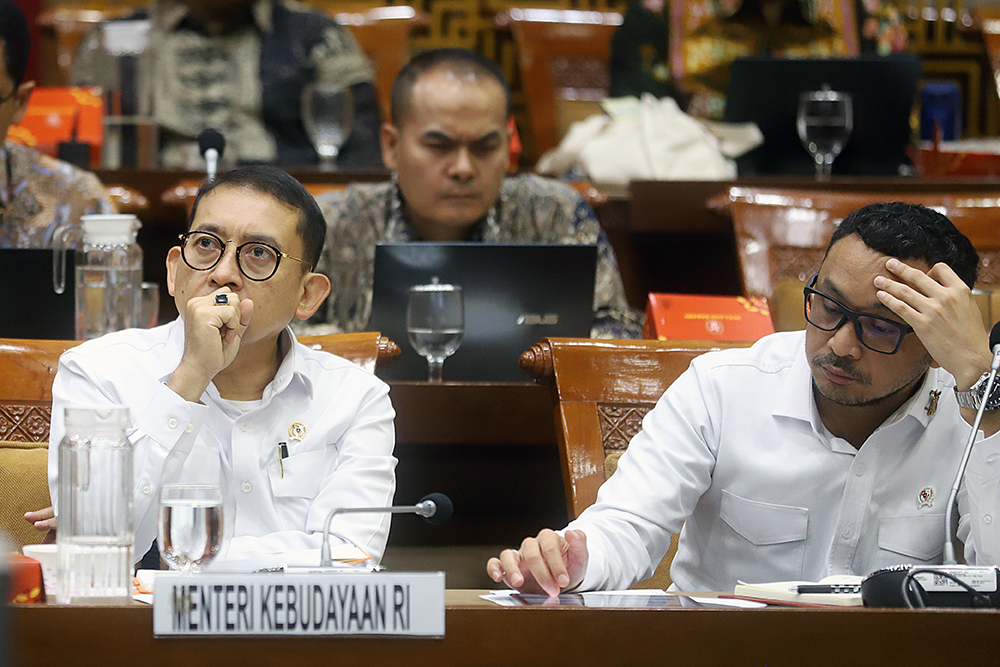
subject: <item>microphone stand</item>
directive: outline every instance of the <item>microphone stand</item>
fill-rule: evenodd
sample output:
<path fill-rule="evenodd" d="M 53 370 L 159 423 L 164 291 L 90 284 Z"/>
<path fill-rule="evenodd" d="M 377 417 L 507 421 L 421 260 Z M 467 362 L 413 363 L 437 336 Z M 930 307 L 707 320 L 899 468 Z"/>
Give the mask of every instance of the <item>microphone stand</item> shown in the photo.
<path fill-rule="evenodd" d="M 1000 343 L 994 347 L 994 353 L 990 368 L 990 372 L 982 401 L 975 417 L 958 470 L 957 474 L 950 491 L 946 508 L 945 525 L 945 537 L 943 561 L 944 565 L 957 565 L 953 540 L 953 517 L 957 503 L 957 496 L 979 429 L 980 424 L 985 412 L 1000 365 Z"/>
<path fill-rule="evenodd" d="M 323 540 L 321 550 L 321 556 L 320 567 L 332 567 L 333 565 L 329 540 L 331 533 L 330 526 L 334 517 L 344 513 L 377 513 L 400 514 L 417 514 L 432 523 L 438 524 L 443 523 L 449 519 L 452 513 L 451 500 L 442 494 L 431 494 L 415 505 L 405 506 L 372 507 L 360 508 L 335 508 L 328 514 L 324 523 Z M 355 547 L 360 548 L 352 540 L 348 539 Z M 341 534 L 336 536 L 346 539 Z"/>

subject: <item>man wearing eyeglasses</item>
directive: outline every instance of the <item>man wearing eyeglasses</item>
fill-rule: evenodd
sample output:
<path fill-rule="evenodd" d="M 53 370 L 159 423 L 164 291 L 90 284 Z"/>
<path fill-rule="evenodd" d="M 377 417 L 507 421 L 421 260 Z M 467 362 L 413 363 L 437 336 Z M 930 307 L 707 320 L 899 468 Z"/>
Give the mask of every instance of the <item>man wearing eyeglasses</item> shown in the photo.
<path fill-rule="evenodd" d="M 752 347 L 703 355 L 675 382 L 646 417 L 613 476 L 601 487 L 597 501 L 564 531 L 545 530 L 490 560 L 486 570 L 494 580 L 525 591 L 555 594 L 563 590 L 622 589 L 650 575 L 667 550 L 673 532 L 681 535 L 670 573 L 676 590 L 732 591 L 736 583 L 818 579 L 835 574 L 865 575 L 891 565 L 941 563 L 946 503 L 977 406 L 985 399 L 990 410 L 981 427 L 987 437 L 976 445 L 960 499 L 959 536 L 969 563 L 1000 563 L 1000 540 L 991 518 L 1000 506 L 1000 473 L 990 471 L 1000 453 L 1000 390 L 987 397 L 979 380 L 991 362 L 987 335 L 970 289 L 976 281 L 978 257 L 970 242 L 944 216 L 921 206 L 895 203 L 870 205 L 851 214 L 837 227 L 819 272 L 805 288 L 806 330 L 765 336 Z"/>
<path fill-rule="evenodd" d="M 260 166 L 235 169 L 202 186 L 192 210 L 190 228 L 167 254 L 168 287 L 181 318 L 156 329 L 120 331 L 80 345 L 62 355 L 54 384 L 49 467 L 50 487 L 55 499 L 59 473 L 57 444 L 64 434 L 63 407 L 126 405 L 132 419 L 127 435 L 134 448 L 134 521 L 137 557 L 145 553 L 156 536 L 159 488 L 172 482 L 221 485 L 224 504 L 222 560 L 247 561 L 254 567 L 270 564 L 318 565 L 324 519 L 334 507 L 389 506 L 394 492 L 393 417 L 387 386 L 372 374 L 343 359 L 299 345 L 289 327 L 292 318 L 309 318 L 329 292 L 329 279 L 312 271 L 325 239 L 325 222 L 317 204 L 299 182 L 277 168 Z M 345 543 L 358 545 L 378 563 L 384 549 L 389 527 L 388 515 L 350 514 L 337 517 L 331 528 Z M 43 511 L 25 517 L 47 527 Z"/>

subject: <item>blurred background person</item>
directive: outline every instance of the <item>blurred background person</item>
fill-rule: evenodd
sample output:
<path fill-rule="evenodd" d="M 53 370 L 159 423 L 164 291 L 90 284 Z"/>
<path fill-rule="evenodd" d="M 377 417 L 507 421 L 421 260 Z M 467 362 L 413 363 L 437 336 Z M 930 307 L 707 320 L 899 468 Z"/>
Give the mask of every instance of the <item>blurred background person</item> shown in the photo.
<path fill-rule="evenodd" d="M 598 252 L 592 336 L 607 338 L 641 338 L 642 315 L 628 307 L 614 252 L 594 212 L 581 195 L 565 183 L 529 174 L 506 177 L 510 146 L 510 93 L 498 65 L 471 51 L 460 49 L 438 49 L 418 55 L 401 70 L 392 87 L 391 122 L 381 127 L 382 151 L 393 178 L 388 182 L 352 184 L 347 190 L 321 194 L 317 198 L 328 224 L 328 239 L 316 270 L 331 277 L 332 293 L 305 331 L 316 333 L 362 331 L 367 326 L 371 311 L 375 244 L 382 242 L 433 241 L 476 241 L 498 243 L 597 244 Z"/>
<path fill-rule="evenodd" d="M 610 70 L 609 97 L 640 96 L 645 92 L 660 97 L 672 97 L 681 101 L 681 96 L 672 78 L 670 64 L 668 8 L 665 8 L 665 0 L 632 0 L 625 12 L 622 25 L 615 31 L 610 44 Z"/>
<path fill-rule="evenodd" d="M 7 139 L 8 129 L 22 120 L 35 83 L 24 79 L 30 47 L 29 27 L 23 11 L 11 0 L 0 0 L 0 139 L 0 247 L 44 248 L 51 245 L 53 232 L 61 225 L 78 222 L 81 215 L 89 213 L 113 213 L 113 206 L 105 196 L 104 188 L 94 175 Z"/>
<path fill-rule="evenodd" d="M 758 55 L 795 58 L 848 56 L 852 53 L 887 55 L 905 50 L 908 37 L 900 13 L 893 4 L 884 0 L 854 0 L 853 13 L 831 0 L 691 0 L 675 8 L 661 0 L 633 0 L 611 44 L 611 96 L 639 95 L 643 92 L 675 97 L 679 87 L 692 115 L 721 119 L 724 110 L 729 64 L 739 57 Z M 682 71 L 679 81 L 674 79 L 679 67 Z M 680 35 L 683 43 L 670 45 Z"/>
<path fill-rule="evenodd" d="M 285 0 L 159 0 L 122 19 L 110 21 L 120 27 L 127 21 L 143 21 L 141 31 L 148 25 L 148 43 L 137 59 L 134 86 L 138 115 L 152 118 L 160 127 L 160 155 L 162 166 L 172 168 L 203 168 L 196 141 L 200 132 L 208 127 L 220 131 L 227 141 L 222 164 L 273 163 L 285 166 L 314 165 L 319 159 L 303 122 L 303 95 L 309 84 L 325 84 L 349 88 L 353 99 L 352 132 L 340 150 L 337 164 L 348 167 L 382 167 L 378 139 L 380 120 L 371 66 L 348 30 L 338 25 L 328 14 Z M 73 85 L 96 85 L 110 91 L 129 86 L 116 57 L 108 51 L 106 24 L 88 32 L 76 56 L 72 78 Z"/>

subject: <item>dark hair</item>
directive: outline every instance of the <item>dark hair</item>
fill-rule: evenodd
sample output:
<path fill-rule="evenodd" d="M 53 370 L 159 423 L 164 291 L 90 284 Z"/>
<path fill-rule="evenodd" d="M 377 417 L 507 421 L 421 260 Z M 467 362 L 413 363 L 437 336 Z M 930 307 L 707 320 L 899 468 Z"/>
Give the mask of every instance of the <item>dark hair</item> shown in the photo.
<path fill-rule="evenodd" d="M 297 210 L 301 213 L 297 231 L 303 241 L 304 253 L 303 259 L 315 269 L 324 245 L 326 234 L 326 221 L 314 198 L 300 182 L 281 169 L 265 165 L 250 165 L 236 168 L 221 174 L 213 181 L 203 183 L 192 206 L 188 228 L 193 224 L 200 200 L 222 185 L 235 188 L 242 188 L 269 196 L 285 205 Z"/>
<path fill-rule="evenodd" d="M 11 0 L 0 0 L 0 40 L 4 45 L 7 74 L 13 79 L 16 88 L 23 83 L 30 50 L 30 41 L 29 26 L 25 15 L 21 8 Z"/>
<path fill-rule="evenodd" d="M 921 260 L 931 266 L 940 262 L 947 264 L 972 289 L 977 279 L 979 257 L 970 240 L 945 216 L 934 210 L 918 204 L 893 202 L 871 204 L 855 211 L 846 217 L 834 230 L 827 252 L 838 240 L 857 233 L 868 247 L 882 254 L 904 260 L 912 259 Z"/>
<path fill-rule="evenodd" d="M 410 110 L 413 87 L 421 75 L 432 70 L 443 69 L 458 73 L 469 73 L 494 79 L 502 88 L 505 99 L 505 117 L 510 117 L 511 95 L 509 87 L 499 66 L 494 62 L 470 50 L 455 48 L 440 48 L 424 52 L 414 57 L 401 69 L 392 86 L 391 103 L 391 122 L 395 125 L 399 126 Z"/>

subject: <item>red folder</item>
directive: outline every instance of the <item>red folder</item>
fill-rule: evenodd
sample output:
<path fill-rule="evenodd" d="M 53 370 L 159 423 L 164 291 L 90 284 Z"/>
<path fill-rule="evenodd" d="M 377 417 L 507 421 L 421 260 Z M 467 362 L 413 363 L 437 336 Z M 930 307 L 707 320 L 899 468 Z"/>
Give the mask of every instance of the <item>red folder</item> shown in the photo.
<path fill-rule="evenodd" d="M 675 340 L 754 341 L 774 331 L 766 300 L 762 298 L 681 294 L 650 293 L 647 305 L 644 334 L 647 339 Z"/>

